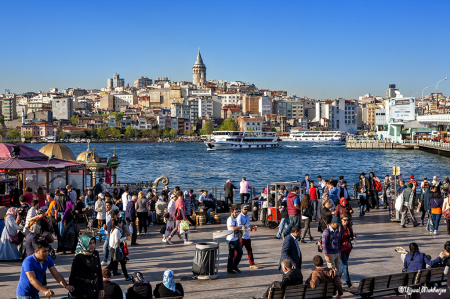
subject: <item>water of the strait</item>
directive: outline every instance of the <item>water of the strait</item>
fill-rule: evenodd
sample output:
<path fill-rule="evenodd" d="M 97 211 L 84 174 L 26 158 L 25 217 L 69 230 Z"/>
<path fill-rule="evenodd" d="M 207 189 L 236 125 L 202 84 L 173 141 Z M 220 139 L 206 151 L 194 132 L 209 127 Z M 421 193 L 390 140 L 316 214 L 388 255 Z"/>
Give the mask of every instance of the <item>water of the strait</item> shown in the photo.
<path fill-rule="evenodd" d="M 346 150 L 344 143 L 316 143 L 282 142 L 283 148 L 227 151 L 207 151 L 204 143 L 91 143 L 90 147 L 103 158 L 112 156 L 114 147 L 121 163 L 118 169 L 118 181 L 127 182 L 152 181 L 160 175 L 165 175 L 169 177 L 171 186 L 179 185 L 183 190 L 189 188 L 200 189 L 216 187 L 218 191 L 223 190 L 223 185 L 228 178 L 237 184 L 244 175 L 250 183 L 256 187 L 261 187 L 269 182 L 303 180 L 305 174 L 309 174 L 314 181 L 320 175 L 325 179 L 333 178 L 337 179 L 342 174 L 349 184 L 356 183 L 360 171 L 368 174 L 371 170 L 380 178 L 387 174 L 392 174 L 392 166 L 399 166 L 404 177 L 414 174 L 417 180 L 426 175 L 431 181 L 433 175 L 437 175 L 441 181 L 446 176 L 450 176 L 450 158 L 443 157 L 418 150 Z M 87 149 L 87 144 L 64 143 L 72 150 L 76 156 Z M 40 149 L 44 144 L 28 144 L 31 148 Z"/>

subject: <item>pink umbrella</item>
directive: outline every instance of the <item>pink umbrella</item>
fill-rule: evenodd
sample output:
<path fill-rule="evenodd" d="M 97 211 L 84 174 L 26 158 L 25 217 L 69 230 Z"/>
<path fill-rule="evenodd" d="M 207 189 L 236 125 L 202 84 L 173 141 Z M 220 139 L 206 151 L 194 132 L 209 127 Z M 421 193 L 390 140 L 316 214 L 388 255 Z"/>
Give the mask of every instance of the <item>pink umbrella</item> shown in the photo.
<path fill-rule="evenodd" d="M 13 159 L 9 159 L 0 163 L 0 169 L 3 170 L 9 170 L 7 169 L 16 170 L 37 169 L 39 169 L 45 168 L 45 166 L 32 162 L 27 161 L 25 160 Z"/>

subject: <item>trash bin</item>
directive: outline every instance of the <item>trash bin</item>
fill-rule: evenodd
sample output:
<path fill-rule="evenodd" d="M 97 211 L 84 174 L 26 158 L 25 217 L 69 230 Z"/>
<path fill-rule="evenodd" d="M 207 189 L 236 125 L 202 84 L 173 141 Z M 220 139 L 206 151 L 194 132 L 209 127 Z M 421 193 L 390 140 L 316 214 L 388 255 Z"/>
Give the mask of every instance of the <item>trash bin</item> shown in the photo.
<path fill-rule="evenodd" d="M 218 255 L 218 243 L 214 242 L 207 242 L 203 243 L 196 243 L 196 250 L 193 261 L 192 271 L 194 275 L 196 275 L 198 279 L 216 279 L 218 275 L 218 270 L 216 266 L 216 262 Z"/>
<path fill-rule="evenodd" d="M 252 221 L 258 221 L 259 207 L 259 200 L 257 197 L 255 200 L 255 197 L 252 201 Z"/>

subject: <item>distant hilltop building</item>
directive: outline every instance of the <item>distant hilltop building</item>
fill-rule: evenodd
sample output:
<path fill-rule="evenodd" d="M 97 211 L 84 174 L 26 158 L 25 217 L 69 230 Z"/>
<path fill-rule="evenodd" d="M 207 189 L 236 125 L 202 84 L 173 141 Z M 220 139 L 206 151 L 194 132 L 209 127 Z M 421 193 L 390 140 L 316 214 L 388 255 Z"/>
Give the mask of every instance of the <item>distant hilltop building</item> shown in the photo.
<path fill-rule="evenodd" d="M 193 84 L 199 86 L 205 86 L 206 82 L 206 67 L 204 64 L 199 50 L 196 61 L 192 69 L 193 69 Z"/>
<path fill-rule="evenodd" d="M 120 78 L 120 75 L 116 73 L 115 73 L 112 80 L 111 78 L 107 79 L 107 88 L 125 87 L 125 80 L 122 78 Z"/>

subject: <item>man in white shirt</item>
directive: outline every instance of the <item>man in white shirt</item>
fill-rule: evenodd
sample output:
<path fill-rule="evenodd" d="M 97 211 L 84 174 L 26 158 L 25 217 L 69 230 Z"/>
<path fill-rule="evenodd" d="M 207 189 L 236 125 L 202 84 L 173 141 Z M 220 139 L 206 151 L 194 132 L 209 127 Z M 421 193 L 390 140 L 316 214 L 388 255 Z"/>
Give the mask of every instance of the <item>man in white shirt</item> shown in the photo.
<path fill-rule="evenodd" d="M 325 182 L 320 175 L 316 178 L 318 178 L 318 186 L 319 186 L 323 189 L 325 186 Z"/>
<path fill-rule="evenodd" d="M 126 210 L 127 204 L 131 199 L 131 196 L 129 194 L 129 188 L 130 187 L 126 186 L 124 188 L 124 194 L 123 192 L 122 197 L 123 211 L 125 211 Z"/>
<path fill-rule="evenodd" d="M 75 190 L 72 189 L 74 188 L 70 185 L 67 185 L 66 187 L 68 195 L 71 200 L 74 204 L 75 206 L 77 202 L 77 194 Z"/>
<path fill-rule="evenodd" d="M 260 269 L 259 268 L 256 264 L 255 266 L 252 250 L 250 235 L 250 230 L 254 229 L 250 225 L 250 219 L 248 215 L 248 211 L 249 207 L 248 205 L 244 205 L 242 211 L 237 218 L 237 223 L 239 226 L 243 226 L 243 233 L 242 240 L 240 243 L 242 247 L 245 247 L 248 253 L 249 262 L 250 264 L 250 268 L 256 269 Z"/>
<path fill-rule="evenodd" d="M 244 226 L 242 225 L 238 226 L 236 218 L 239 214 L 239 211 L 235 208 L 230 208 L 231 216 L 227 220 L 227 229 L 233 233 L 229 234 L 226 238 L 228 245 L 229 252 L 228 256 L 227 273 L 234 274 L 242 272 L 237 268 L 242 257 L 243 251 L 240 243 L 238 239 L 238 231 Z"/>

